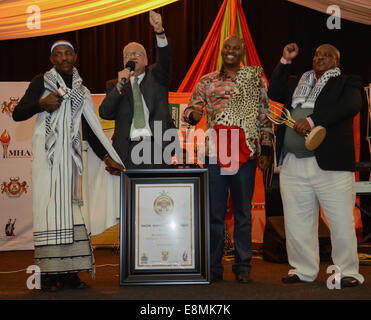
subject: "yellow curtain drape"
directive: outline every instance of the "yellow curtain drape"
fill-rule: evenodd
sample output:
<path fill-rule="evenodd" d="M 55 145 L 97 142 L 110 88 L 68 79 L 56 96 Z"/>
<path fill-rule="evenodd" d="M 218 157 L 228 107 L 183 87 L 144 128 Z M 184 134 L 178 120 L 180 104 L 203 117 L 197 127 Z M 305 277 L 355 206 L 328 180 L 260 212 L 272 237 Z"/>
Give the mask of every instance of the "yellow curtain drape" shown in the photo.
<path fill-rule="evenodd" d="M 99 0 L 101 1 L 57 0 L 53 1 L 47 0 L 36 1 L 32 0 L 6 0 L 0 2 L 0 40 L 34 37 L 78 30 L 117 21 L 155 9 L 177 1 L 179 0 Z"/>

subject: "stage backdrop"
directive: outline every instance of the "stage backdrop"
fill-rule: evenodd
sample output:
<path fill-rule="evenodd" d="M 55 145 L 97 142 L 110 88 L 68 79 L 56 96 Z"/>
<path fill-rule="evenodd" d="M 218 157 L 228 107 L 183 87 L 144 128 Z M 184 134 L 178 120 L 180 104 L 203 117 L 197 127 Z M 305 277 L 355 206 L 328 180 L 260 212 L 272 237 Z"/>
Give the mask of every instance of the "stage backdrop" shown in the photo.
<path fill-rule="evenodd" d="M 28 82 L 0 82 L 0 103 L 1 107 L 0 118 L 0 139 L 1 143 L 0 156 L 0 182 L 1 186 L 0 199 L 0 250 L 16 250 L 33 249 L 33 237 L 32 200 L 31 169 L 31 164 L 32 156 L 31 143 L 34 127 L 35 117 L 23 122 L 14 122 L 12 118 L 12 112 L 14 107 L 23 95 L 25 90 L 28 86 Z"/>
<path fill-rule="evenodd" d="M 0 103 L 1 107 L 0 118 L 0 139 L 1 143 L 0 156 L 0 182 L 1 186 L 0 197 L 0 250 L 24 250 L 33 249 L 32 185 L 31 180 L 31 170 L 32 152 L 31 148 L 34 125 L 36 116 L 26 121 L 20 122 L 14 122 L 11 117 L 14 107 L 23 95 L 28 85 L 28 82 L 0 82 Z M 262 243 L 265 224 L 265 203 L 264 190 L 261 171 L 257 169 L 255 192 L 253 197 L 252 226 L 252 236 L 253 242 Z M 169 105 L 172 116 L 178 128 L 180 137 L 185 137 L 188 130 L 204 128 L 205 124 L 203 119 L 195 128 L 191 128 L 182 121 L 182 113 L 189 100 L 190 93 L 171 93 L 169 95 Z M 104 233 L 92 238 L 93 245 L 107 245 L 118 244 L 119 238 L 119 227 L 115 226 Z M 102 121 L 101 122 L 106 135 L 110 139 L 113 133 L 114 121 Z M 104 98 L 105 94 L 92 94 L 93 100 L 97 111 L 99 105 Z M 355 210 L 356 225 L 357 229 L 361 228 L 361 222 L 359 212 Z M 233 234 L 232 217 L 227 216 L 227 224 Z M 194 149 L 191 143 L 188 147 L 189 154 L 193 154 Z"/>

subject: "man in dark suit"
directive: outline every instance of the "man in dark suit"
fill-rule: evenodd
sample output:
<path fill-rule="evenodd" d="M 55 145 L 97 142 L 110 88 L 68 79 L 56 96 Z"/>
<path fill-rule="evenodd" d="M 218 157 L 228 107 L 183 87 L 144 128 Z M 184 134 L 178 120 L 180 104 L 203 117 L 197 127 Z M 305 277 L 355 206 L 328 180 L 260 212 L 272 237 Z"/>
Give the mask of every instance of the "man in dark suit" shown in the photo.
<path fill-rule="evenodd" d="M 268 94 L 271 99 L 283 103 L 297 122 L 293 129 L 283 125 L 277 128 L 277 164 L 282 165 L 280 173 L 280 188 L 284 211 L 287 250 L 289 263 L 294 269 L 289 271 L 289 275 L 281 280 L 285 283 L 311 282 L 316 279 L 319 269 L 318 222 L 319 205 L 321 205 L 330 228 L 332 244 L 332 260 L 341 272 L 341 286 L 346 287 L 357 286 L 365 281 L 359 270 L 359 262 L 357 252 L 357 241 L 355 232 L 353 212 L 355 201 L 355 151 L 353 137 L 353 117 L 361 110 L 361 80 L 354 76 L 342 76 L 339 68 L 340 54 L 336 48 L 328 44 L 318 46 L 313 59 L 313 69 L 303 74 L 301 78 L 287 82 L 291 62 L 298 54 L 299 50 L 296 43 L 285 45 L 282 58 L 271 76 Z M 305 141 L 304 136 L 318 125 L 325 127 L 327 134 L 321 145 L 315 151 L 308 151 L 304 145 Z"/>
<path fill-rule="evenodd" d="M 165 148 L 168 142 L 163 142 L 162 135 L 166 130 L 176 128 L 170 116 L 168 104 L 168 90 L 170 59 L 170 50 L 162 23 L 161 15 L 150 10 L 150 22 L 154 29 L 157 40 L 157 59 L 156 64 L 147 70 L 148 61 L 145 48 L 141 44 L 133 42 L 126 45 L 123 51 L 123 61 L 125 68 L 118 73 L 118 78 L 107 82 L 107 94 L 99 109 L 100 117 L 107 120 L 115 120 L 115 129 L 112 139 L 112 144 L 124 163 L 126 168 L 136 168 L 139 164 L 141 168 L 161 168 L 171 165 L 171 152 L 166 151 L 171 148 Z M 129 61 L 136 63 L 132 71 L 127 65 Z M 111 160 L 108 154 L 105 158 L 106 164 L 110 166 Z M 122 79 L 125 79 L 124 86 Z"/>

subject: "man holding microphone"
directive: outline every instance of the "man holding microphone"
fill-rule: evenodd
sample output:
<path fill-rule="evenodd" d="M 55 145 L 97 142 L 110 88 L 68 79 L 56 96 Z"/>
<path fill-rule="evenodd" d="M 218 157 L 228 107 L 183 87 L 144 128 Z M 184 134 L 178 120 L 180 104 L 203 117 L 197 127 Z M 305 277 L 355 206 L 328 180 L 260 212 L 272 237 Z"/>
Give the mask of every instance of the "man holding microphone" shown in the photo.
<path fill-rule="evenodd" d="M 161 124 L 162 132 L 175 127 L 173 121 L 170 116 L 168 104 L 168 90 L 170 59 L 170 49 L 162 23 L 162 18 L 160 14 L 150 10 L 149 19 L 156 35 L 157 45 L 157 62 L 147 70 L 148 60 L 145 48 L 137 42 L 132 42 L 126 45 L 123 50 L 123 63 L 125 67 L 122 71 L 118 72 L 118 78 L 107 82 L 107 94 L 98 110 L 101 118 L 108 120 L 115 120 L 115 129 L 112 139 L 113 146 L 128 169 L 137 167 L 144 168 L 162 168 L 171 163 L 171 154 L 166 152 L 160 161 L 153 158 L 155 148 L 162 150 L 166 147 L 166 143 L 154 140 L 154 125 L 156 121 Z M 143 152 L 144 158 L 139 155 L 141 148 L 152 151 L 149 153 Z M 106 154 L 105 161 L 107 165 L 111 162 L 111 158 Z"/>

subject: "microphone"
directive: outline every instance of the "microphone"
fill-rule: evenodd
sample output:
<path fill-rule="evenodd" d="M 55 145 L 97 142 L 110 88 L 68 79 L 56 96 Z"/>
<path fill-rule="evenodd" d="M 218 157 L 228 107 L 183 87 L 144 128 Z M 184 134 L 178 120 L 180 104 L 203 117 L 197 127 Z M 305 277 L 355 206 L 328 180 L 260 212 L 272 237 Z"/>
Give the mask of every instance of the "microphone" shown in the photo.
<path fill-rule="evenodd" d="M 134 71 L 135 67 L 135 62 L 130 60 L 130 61 L 127 62 L 125 66 L 125 69 L 129 69 L 130 71 Z M 119 87 L 120 93 L 127 79 L 126 78 L 122 78 L 120 84 L 119 83 Z"/>

